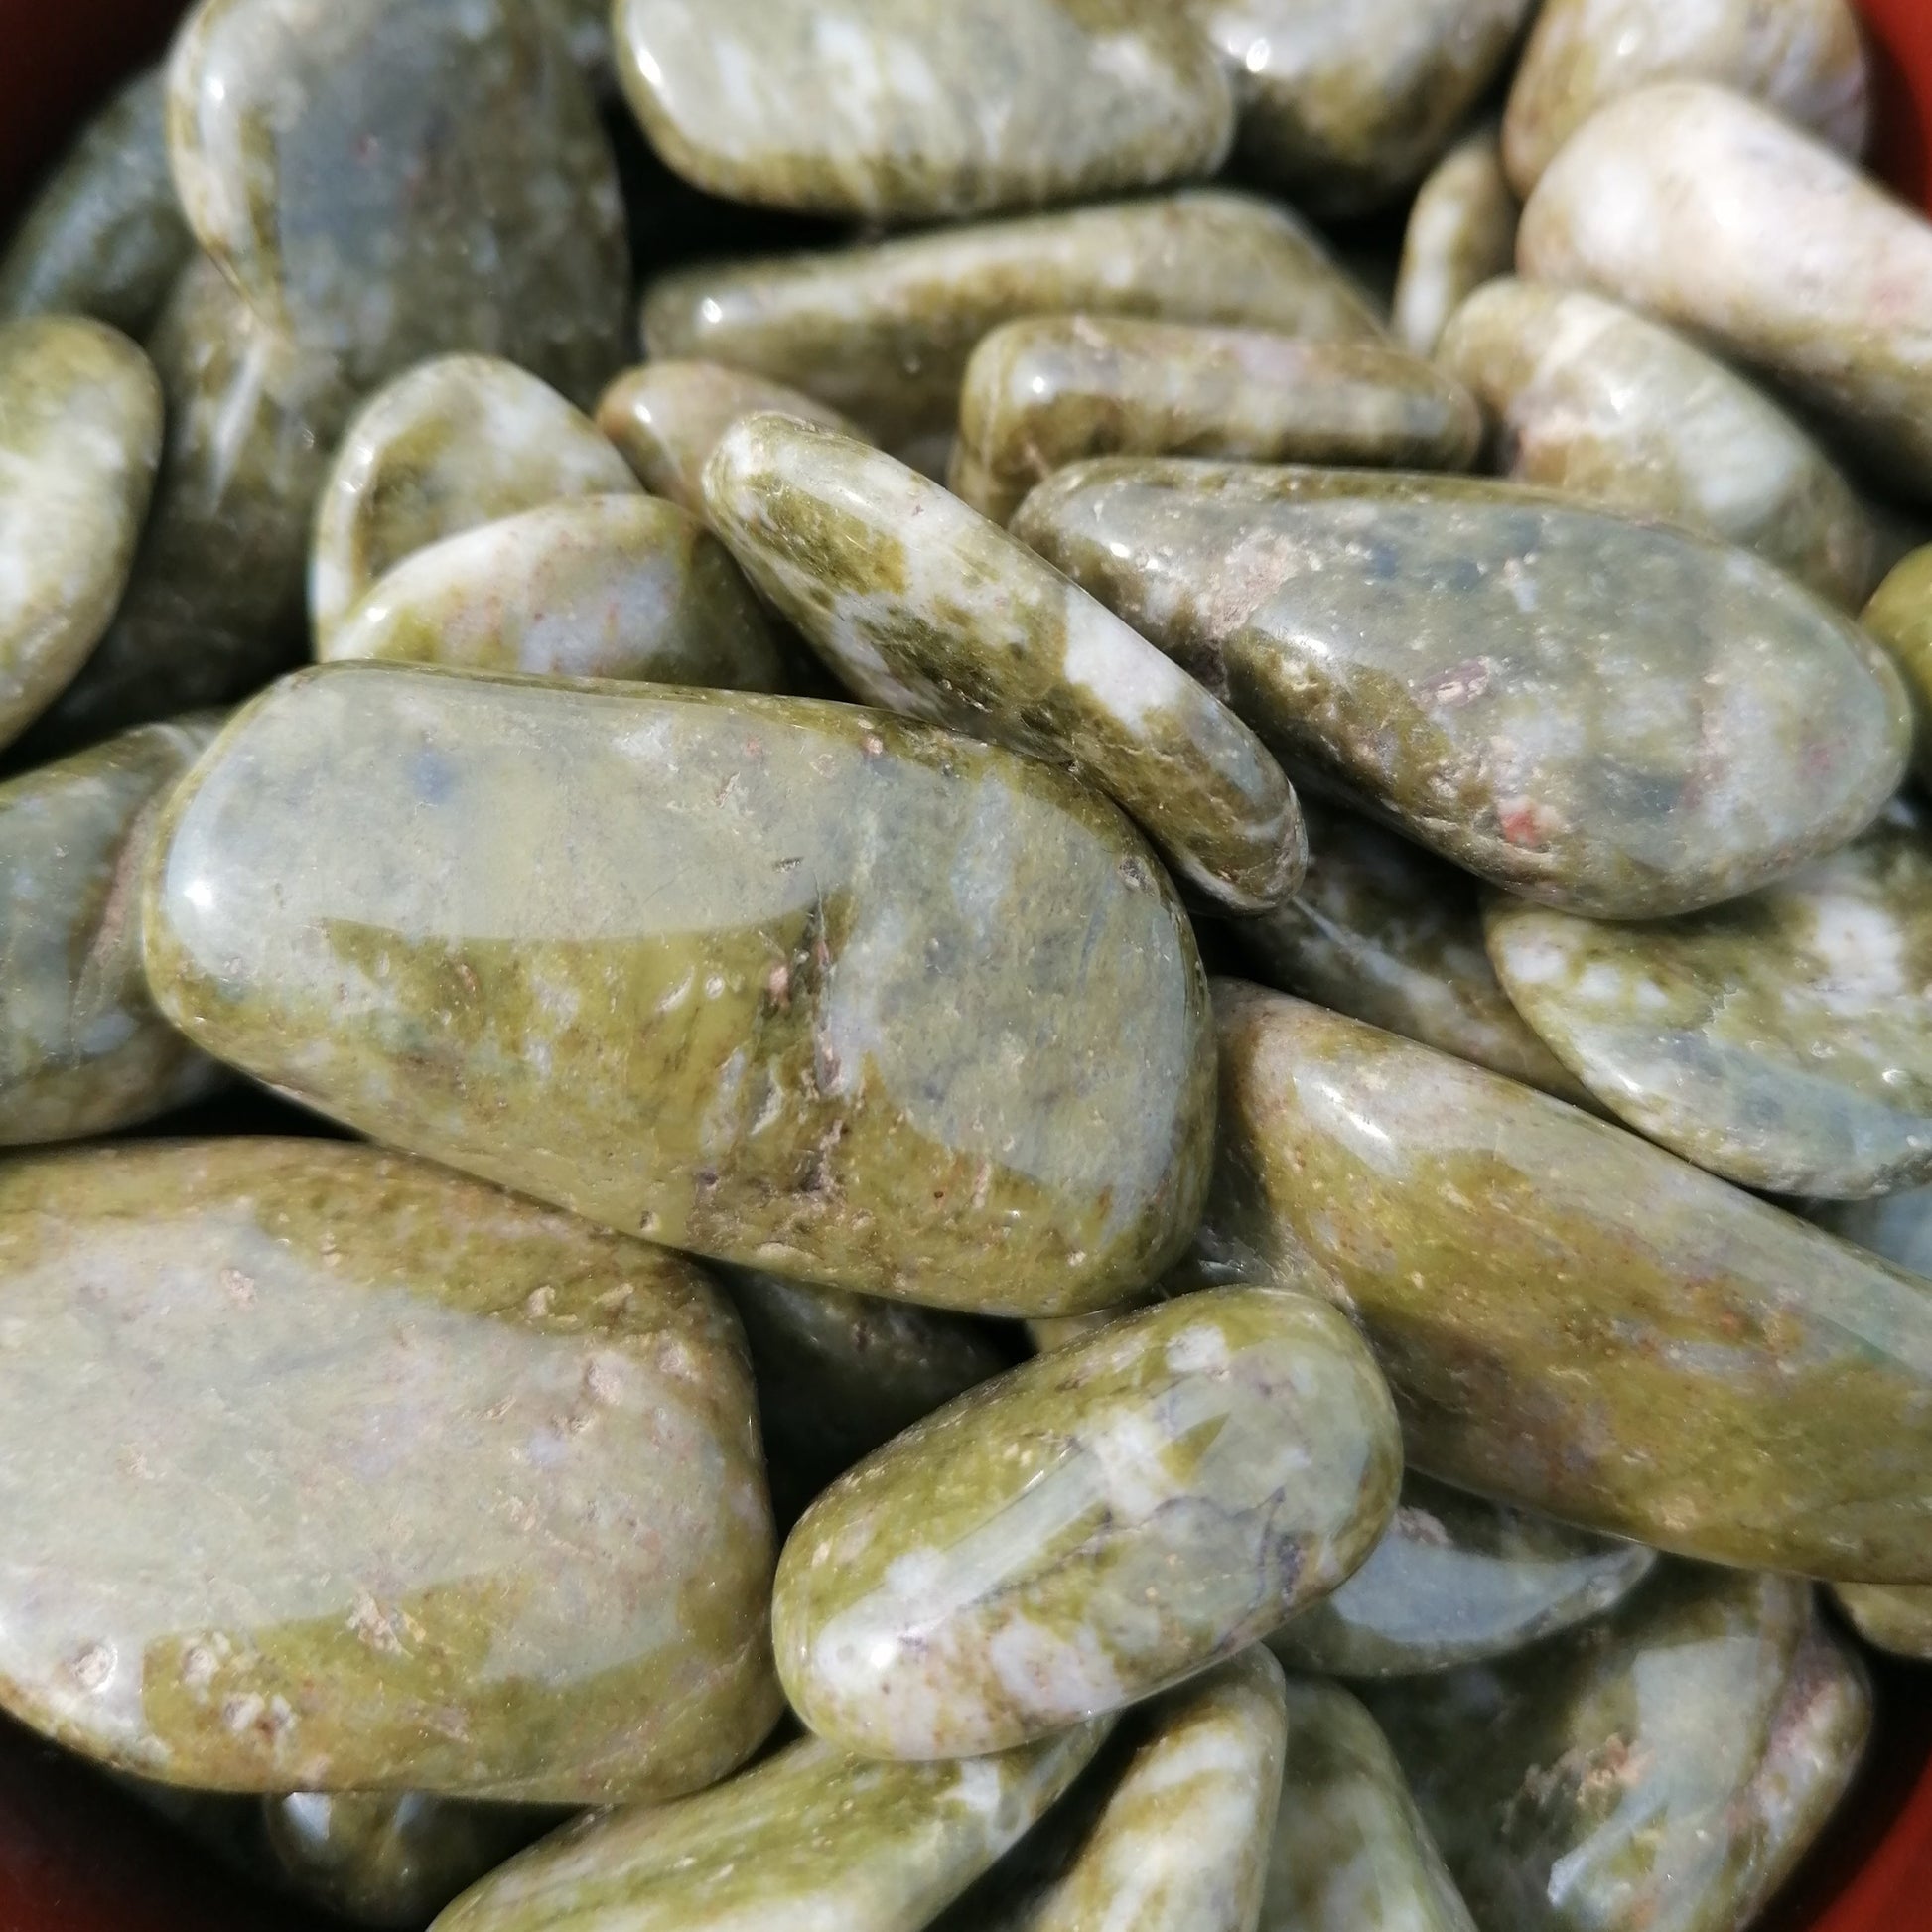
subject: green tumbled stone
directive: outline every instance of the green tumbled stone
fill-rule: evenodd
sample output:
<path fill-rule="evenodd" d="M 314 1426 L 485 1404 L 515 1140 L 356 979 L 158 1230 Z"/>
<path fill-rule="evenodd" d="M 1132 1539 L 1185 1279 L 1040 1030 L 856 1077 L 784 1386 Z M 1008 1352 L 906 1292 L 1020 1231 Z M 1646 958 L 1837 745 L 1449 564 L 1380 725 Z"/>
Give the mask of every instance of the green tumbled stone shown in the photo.
<path fill-rule="evenodd" d="M 614 88 L 615 65 L 609 0 L 536 0 L 539 11 L 548 17 L 555 29 L 561 34 L 577 68 L 601 94 Z"/>
<path fill-rule="evenodd" d="M 1862 1638 L 1879 1649 L 1918 1661 L 1932 1661 L 1932 1588 L 1845 1585 L 1832 1587 L 1832 1596 Z"/>
<path fill-rule="evenodd" d="M 772 1623 L 779 1671 L 795 1711 L 818 1733 L 875 1755 L 920 1759 L 995 1751 L 1136 1702 L 1236 1652 L 1338 1585 L 1364 1560 L 1394 1509 L 1401 1463 L 1393 1411 L 1367 1352 L 1343 1318 L 1314 1300 L 1266 1288 L 1191 1295 L 1145 1311 L 986 1384 L 901 1436 L 827 1491 L 793 1530 L 779 1563 Z"/>
<path fill-rule="evenodd" d="M 1071 1313 L 1129 1299 L 1175 1259 L 1198 1215 L 1211 1153 L 1212 1040 L 1202 969 L 1183 915 L 1150 851 L 1111 807 L 1044 764 L 850 706 L 620 685 L 569 686 L 409 666 L 341 665 L 287 679 L 237 720 L 172 809 L 172 847 L 152 879 L 145 922 L 150 975 L 164 1011 L 220 1056 L 350 1126 L 664 1243 L 802 1279 L 988 1312 Z"/>
<path fill-rule="evenodd" d="M 1520 209 L 1503 173 L 1496 126 L 1488 122 L 1460 140 L 1429 174 L 1418 193 L 1408 219 L 1393 300 L 1392 333 L 1415 355 L 1434 355 L 1450 317 L 1479 286 L 1512 269 Z"/>
<path fill-rule="evenodd" d="M 1880 642 L 1900 673 L 1911 696 L 1915 724 L 1913 768 L 1922 786 L 1932 780 L 1932 546 L 1915 548 L 1891 569 L 1862 616 L 1864 628 Z"/>
<path fill-rule="evenodd" d="M 1811 1587 L 1794 1580 L 1671 1567 L 1604 1623 L 1561 1638 L 1507 1662 L 1375 1689 L 1367 1698 L 1411 1780 L 1418 1802 L 1478 1924 L 1521 1932 L 1734 1932 L 1750 1923 L 1823 1827 L 1856 1772 L 1872 1717 L 1864 1672 L 1815 1613 Z"/>
<path fill-rule="evenodd" d="M 9 1526 L 9 1568 L 0 1588 L 0 1703 L 60 1741 L 123 1769 L 211 1791 L 400 1789 L 577 1803 L 684 1792 L 724 1774 L 762 1738 L 778 1712 L 763 1628 L 772 1542 L 748 1368 L 731 1311 L 690 1263 L 412 1161 L 335 1142 L 231 1140 L 27 1158 L 0 1172 L 0 1324 L 15 1401 L 1 1415 L 0 1510 Z"/>
<path fill-rule="evenodd" d="M 1932 1288 L 1600 1121 L 1507 1080 L 1350 1020 L 1249 986 L 1218 982 L 1222 1093 L 1218 1173 L 1209 1229 L 1264 1259 L 1314 1260 L 1331 1270 L 1394 1388 L 1413 1464 L 1451 1483 L 1558 1518 L 1711 1561 L 1860 1582 L 1932 1583 L 1932 1523 L 1922 1505 L 1932 1435 Z"/>

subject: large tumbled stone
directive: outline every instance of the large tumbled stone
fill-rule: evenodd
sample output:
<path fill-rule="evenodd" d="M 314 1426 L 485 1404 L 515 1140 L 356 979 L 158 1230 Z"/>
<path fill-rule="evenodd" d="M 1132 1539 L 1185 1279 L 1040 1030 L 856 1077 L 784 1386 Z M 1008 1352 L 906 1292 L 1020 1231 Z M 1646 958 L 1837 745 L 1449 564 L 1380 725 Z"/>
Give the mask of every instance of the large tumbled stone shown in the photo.
<path fill-rule="evenodd" d="M 1429 174 L 1418 192 L 1407 222 L 1392 305 L 1392 334 L 1416 355 L 1433 356 L 1450 317 L 1479 286 L 1512 269 L 1520 209 L 1503 173 L 1495 124 L 1486 122 L 1457 143 Z"/>
<path fill-rule="evenodd" d="M 1181 910 L 1151 853 L 1107 802 L 1033 759 L 848 706 L 613 685 L 575 687 L 404 666 L 342 665 L 290 678 L 239 718 L 175 804 L 167 860 L 152 877 L 146 921 L 149 971 L 164 1012 L 222 1057 L 347 1124 L 633 1233 L 793 1277 L 990 1312 L 1066 1313 L 1121 1302 L 1158 1277 L 1185 1243 L 1205 1187 L 1212 1115 L 1212 1043 L 1201 965 Z"/>
<path fill-rule="evenodd" d="M 581 1803 L 683 1792 L 722 1776 L 762 1738 L 778 1711 L 763 1632 L 771 1544 L 749 1373 L 730 1309 L 691 1264 L 426 1166 L 335 1142 L 228 1140 L 30 1158 L 0 1171 L 0 1334 L 17 1402 L 5 1405 L 0 1476 L 10 1560 L 0 1587 L 0 1703 L 69 1746 L 147 1776 L 212 1790 L 408 1789 Z"/>

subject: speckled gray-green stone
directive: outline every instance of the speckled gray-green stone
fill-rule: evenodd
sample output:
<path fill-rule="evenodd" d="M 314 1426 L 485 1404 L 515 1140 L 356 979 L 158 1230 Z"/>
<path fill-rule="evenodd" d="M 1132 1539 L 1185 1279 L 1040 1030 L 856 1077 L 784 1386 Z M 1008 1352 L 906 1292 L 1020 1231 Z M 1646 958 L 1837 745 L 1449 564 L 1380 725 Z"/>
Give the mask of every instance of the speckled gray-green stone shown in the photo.
<path fill-rule="evenodd" d="M 1862 1666 L 1815 1612 L 1811 1587 L 1793 1580 L 1670 1566 L 1609 1620 L 1497 1664 L 1373 1689 L 1366 1697 L 1407 1771 L 1422 1811 L 1478 1925 L 1522 1932 L 1736 1932 L 1751 1922 L 1824 1826 L 1855 1774 L 1871 1722 L 1870 1693 Z"/>
<path fill-rule="evenodd" d="M 1932 1661 L 1932 1588 L 1844 1585 L 1832 1587 L 1831 1594 L 1861 1637 L 1875 1647 L 1916 1661 Z"/>
<path fill-rule="evenodd" d="M 0 1321 L 15 1400 L 1 1414 L 0 1489 L 10 1546 L 0 1596 L 0 1704 L 66 1745 L 146 1776 L 215 1791 L 402 1789 L 579 1803 L 682 1793 L 722 1776 L 762 1738 L 778 1713 L 764 1630 L 772 1540 L 744 1342 L 727 1305 L 692 1264 L 436 1169 L 338 1142 L 232 1139 L 27 1158 L 0 1170 Z"/>
<path fill-rule="evenodd" d="M 1216 983 L 1222 1088 L 1217 1184 L 1208 1212 L 1209 1235 L 1262 1259 L 1313 1260 L 1331 1270 L 1395 1391 L 1412 1465 L 1457 1485 L 1576 1523 L 1707 1560 L 1860 1582 L 1932 1583 L 1932 1524 L 1923 1505 L 1932 1435 L 1932 1287 L 1573 1107 L 1357 1022 L 1232 981 Z"/>
<path fill-rule="evenodd" d="M 1890 570 L 1862 616 L 1863 626 L 1879 641 L 1898 670 L 1910 694 L 1914 716 L 1913 768 L 1922 786 L 1932 779 L 1932 546 L 1915 548 Z"/>
<path fill-rule="evenodd" d="M 1434 355 L 1449 318 L 1479 286 L 1513 268 L 1520 207 L 1503 174 L 1497 128 L 1487 122 L 1460 140 L 1431 172 L 1418 192 L 1407 222 L 1392 307 L 1392 334 L 1416 355 Z"/>
<path fill-rule="evenodd" d="M 164 1011 L 221 1056 L 345 1123 L 633 1233 L 797 1278 L 987 1312 L 1071 1313 L 1129 1299 L 1176 1258 L 1198 1216 L 1211 1154 L 1212 1043 L 1201 965 L 1181 909 L 1151 852 L 1110 805 L 1034 759 L 850 706 L 654 687 L 557 684 L 413 666 L 322 666 L 285 681 L 238 719 L 174 806 L 167 862 L 152 876 L 145 927 L 150 976 Z"/>
<path fill-rule="evenodd" d="M 1111 796 L 1149 832 L 1182 882 L 1228 909 L 1254 912 L 1279 904 L 1302 881 L 1307 847 L 1294 790 L 1256 737 L 1224 705 L 1099 604 L 951 493 L 882 452 L 783 415 L 743 417 L 718 444 L 704 478 L 710 519 L 751 577 L 852 691 L 883 708 L 998 742 L 1064 768 Z"/>

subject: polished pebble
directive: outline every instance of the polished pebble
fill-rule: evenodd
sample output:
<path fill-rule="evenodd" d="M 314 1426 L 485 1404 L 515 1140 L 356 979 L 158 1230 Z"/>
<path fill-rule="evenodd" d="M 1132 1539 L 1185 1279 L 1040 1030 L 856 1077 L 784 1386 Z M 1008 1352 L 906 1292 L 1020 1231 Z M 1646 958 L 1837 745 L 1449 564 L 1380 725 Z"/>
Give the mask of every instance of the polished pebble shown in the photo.
<path fill-rule="evenodd" d="M 1843 1585 L 1833 1587 L 1831 1595 L 1860 1636 L 1874 1647 L 1918 1662 L 1932 1661 L 1932 1587 Z"/>
<path fill-rule="evenodd" d="M 1863 626 L 1882 645 L 1901 675 L 1910 694 L 1914 718 L 1913 769 L 1922 786 L 1932 777 L 1932 546 L 1916 546 L 1890 569 L 1862 616 Z"/>
<path fill-rule="evenodd" d="M 1431 172 L 1417 193 L 1407 222 L 1392 307 L 1392 333 L 1416 355 L 1434 355 L 1450 317 L 1476 289 L 1513 268 L 1520 207 L 1503 172 L 1497 127 L 1487 122 L 1462 138 Z"/>

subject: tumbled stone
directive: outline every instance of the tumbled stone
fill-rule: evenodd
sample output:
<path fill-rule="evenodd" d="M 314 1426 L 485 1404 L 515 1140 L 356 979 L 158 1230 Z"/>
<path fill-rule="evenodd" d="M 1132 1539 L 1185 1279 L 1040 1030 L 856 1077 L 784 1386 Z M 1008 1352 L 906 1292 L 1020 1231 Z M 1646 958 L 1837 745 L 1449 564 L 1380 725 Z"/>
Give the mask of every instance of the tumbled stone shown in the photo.
<path fill-rule="evenodd" d="M 1014 532 L 1211 685 L 1218 669 L 1231 703 L 1297 777 L 1319 782 L 1490 882 L 1561 908 L 1598 917 L 1664 917 L 1738 897 L 1841 845 L 1870 822 L 1903 775 L 1910 722 L 1902 684 L 1866 635 L 1757 558 L 1674 527 L 1640 524 L 1502 482 L 1105 458 L 1063 471 L 1034 492 Z"/>
<path fill-rule="evenodd" d="M 220 1084 L 222 1073 L 160 1017 L 149 996 L 140 953 L 139 885 L 155 844 L 160 812 L 170 791 L 213 738 L 219 721 L 195 719 L 147 727 L 0 785 L 0 1146 L 75 1139 L 125 1128 L 205 1096 Z"/>
<path fill-rule="evenodd" d="M 154 483 L 163 435 L 163 397 L 154 369 L 138 348 L 115 331 L 91 320 L 61 316 L 0 323 L 0 746 L 13 740 L 66 689 L 100 639 L 126 587 Z"/>
<path fill-rule="evenodd" d="M 1431 172 L 1416 195 L 1407 223 L 1392 306 L 1392 333 L 1416 355 L 1433 356 L 1450 317 L 1479 286 L 1513 267 L 1520 209 L 1502 170 L 1498 130 L 1487 122 L 1458 142 Z"/>
<path fill-rule="evenodd" d="M 1536 1932 L 1731 1932 L 1750 1923 L 1820 1831 L 1854 1776 L 1871 1723 L 1870 1693 L 1861 1666 L 1815 1614 L 1810 1586 L 1788 1579 L 1670 1567 L 1607 1623 L 1555 1640 L 1509 1661 L 1374 1689 L 1367 1698 L 1407 1772 L 1421 1809 L 1477 1923 Z"/>
<path fill-rule="evenodd" d="M 1035 318 L 1005 325 L 980 343 L 964 377 L 953 490 L 996 522 L 1006 524 L 1030 490 L 1057 468 L 1100 454 L 1182 454 L 1277 462 L 1461 470 L 1475 459 L 1482 435 L 1479 414 L 1459 383 L 1401 351 L 1373 343 L 1315 343 L 1259 331 L 1213 329 L 1129 318 L 1071 316 Z"/>
<path fill-rule="evenodd" d="M 1648 88 L 1604 107 L 1570 142 L 1544 175 L 1525 210 L 1518 241 L 1521 271 L 1536 281 L 1591 288 L 1701 336 L 1727 357 L 1758 368 L 1852 443 L 1885 485 L 1918 502 L 1932 500 L 1932 339 L 1912 321 L 1932 309 L 1932 225 L 1860 172 L 1856 165 L 1754 103 L 1713 85 L 1683 81 Z"/>
<path fill-rule="evenodd" d="M 385 387 L 358 412 L 336 453 L 318 502 L 309 588 L 314 633 L 323 652 L 349 612 L 381 577 L 414 553 L 464 531 L 554 501 L 628 493 L 636 487 L 627 465 L 589 419 L 541 380 L 497 357 L 453 355 L 420 364 Z"/>
<path fill-rule="evenodd" d="M 546 14 L 563 39 L 577 68 L 601 94 L 615 88 L 615 63 L 611 24 L 611 8 L 607 0 L 536 0 L 540 11 Z"/>
<path fill-rule="evenodd" d="M 1831 1587 L 1835 1601 L 1862 1638 L 1879 1649 L 1918 1661 L 1932 1661 L 1932 1588 L 1843 1585 Z"/>
<path fill-rule="evenodd" d="M 1105 1725 L 1090 1725 L 998 1756 L 931 1764 L 881 1763 L 852 1756 L 817 1738 L 805 1739 L 724 1785 L 671 1806 L 628 1808 L 583 1819 L 483 1880 L 437 1919 L 434 1932 L 589 1932 L 621 1924 L 625 1932 L 732 1932 L 755 1925 L 839 1928 L 839 1932 L 918 1932 L 1027 1830 L 1080 1772 L 1106 1734 Z"/>
<path fill-rule="evenodd" d="M 1003 322 L 1041 313 L 1105 313 L 1263 328 L 1322 340 L 1376 340 L 1382 331 L 1366 299 L 1334 265 L 1313 232 L 1283 208 L 1224 190 L 1203 190 L 795 256 L 690 267 L 661 277 L 648 290 L 642 325 L 651 357 L 709 357 L 787 384 L 850 416 L 865 432 L 894 450 L 954 425 L 962 376 L 979 340 Z"/>
<path fill-rule="evenodd" d="M 1861 619 L 1864 629 L 1879 641 L 1898 670 L 1910 694 L 1914 718 L 1914 770 L 1922 785 L 1932 778 L 1932 547 L 1917 547 L 1895 564 L 1877 590 Z"/>
<path fill-rule="evenodd" d="M 1225 1289 L 1166 1303 L 1008 1372 L 912 1428 L 825 1492 L 793 1530 L 780 1560 L 772 1620 L 778 1667 L 794 1710 L 817 1733 L 878 1756 L 923 1759 L 999 1750 L 1138 1701 L 1233 1654 L 1341 1583 L 1366 1557 L 1394 1509 L 1401 1464 L 1393 1412 L 1367 1352 L 1342 1317 L 1312 1299 L 1268 1289 Z"/>
<path fill-rule="evenodd" d="M 1397 1514 L 1364 1566 L 1335 1592 L 1277 1631 L 1268 1642 L 1291 1667 L 1345 1678 L 1398 1677 L 1443 1670 L 1505 1656 L 1605 1612 L 1645 1579 L 1656 1561 L 1655 1552 L 1636 1544 L 1613 1541 L 1475 1497 L 1410 1473 Z"/>
<path fill-rule="evenodd" d="M 302 345 L 337 357 L 364 389 L 427 356 L 458 348 L 502 355 L 587 404 L 620 365 L 630 267 L 616 165 L 588 89 L 550 24 L 519 0 L 470 0 L 463 6 L 396 6 L 388 0 L 200 0 L 172 47 L 168 130 L 173 171 L 190 227 L 268 323 Z"/>
<path fill-rule="evenodd" d="M 1638 516 L 1667 518 L 1756 552 L 1836 604 L 1857 608 L 1871 585 L 1875 541 L 1869 516 L 1845 477 L 1813 438 L 1767 396 L 1678 333 L 1589 294 L 1504 278 L 1481 289 L 1456 313 L 1441 345 L 1440 359 L 1476 394 L 1497 425 L 1498 454 L 1508 476 Z"/>
<path fill-rule="evenodd" d="M 0 1703 L 63 1743 L 142 1775 L 215 1791 L 399 1789 L 582 1803 L 681 1793 L 720 1777 L 760 1741 L 778 1712 L 764 1639 L 771 1534 L 743 1340 L 725 1303 L 690 1263 L 414 1162 L 336 1142 L 232 1139 L 28 1158 L 0 1169 L 0 1258 L 9 1376 L 33 1397 L 0 1414 L 0 1500 L 9 1529 L 9 1570 L 0 1589 Z"/>
<path fill-rule="evenodd" d="M 1212 1044 L 1201 966 L 1182 911 L 1149 850 L 1106 802 L 1035 760 L 854 707 L 651 687 L 561 686 L 405 666 L 338 665 L 298 673 L 245 712 L 175 802 L 167 862 L 152 875 L 145 925 L 149 974 L 164 1012 L 219 1056 L 349 1126 L 663 1243 L 806 1280 L 985 1312 L 1074 1313 L 1128 1299 L 1177 1256 L 1198 1216 L 1211 1152 Z"/>
<path fill-rule="evenodd" d="M 1258 740 L 1224 705 L 1095 601 L 949 492 L 879 450 L 773 413 L 742 419 L 724 435 L 705 473 L 710 518 L 746 571 L 851 690 L 886 709 L 980 736 L 1050 762 L 1110 795 L 1150 833 L 1180 880 L 1222 906 L 1252 912 L 1280 903 L 1302 880 L 1307 848 L 1294 790 Z"/>
<path fill-rule="evenodd" d="M 1216 983 L 1222 1088 L 1218 1170 L 1208 1228 L 1253 1256 L 1313 1260 L 1331 1270 L 1395 1390 L 1413 1465 L 1462 1488 L 1689 1557 L 1855 1582 L 1932 1583 L 1932 1527 L 1922 1506 L 1932 1416 L 1932 1288 L 1616 1128 L 1502 1078 L 1337 1015 L 1232 982 Z"/>
<path fill-rule="evenodd" d="M 194 248 L 169 174 L 165 132 L 165 73 L 153 68 L 135 76 L 89 121 L 35 197 L 0 258 L 0 318 L 45 314 L 86 315 L 138 339 L 146 335 Z"/>

